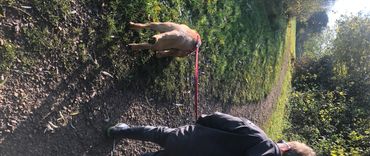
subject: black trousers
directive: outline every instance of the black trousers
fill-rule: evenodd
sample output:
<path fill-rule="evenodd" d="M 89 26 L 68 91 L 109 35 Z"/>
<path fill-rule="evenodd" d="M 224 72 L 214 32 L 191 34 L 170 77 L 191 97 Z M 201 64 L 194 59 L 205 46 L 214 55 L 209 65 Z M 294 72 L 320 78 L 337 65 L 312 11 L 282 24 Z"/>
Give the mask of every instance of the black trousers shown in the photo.
<path fill-rule="evenodd" d="M 281 155 L 277 147 L 266 135 L 261 129 L 248 120 L 217 112 L 210 115 L 200 117 L 194 125 L 187 125 L 176 128 L 143 126 L 132 127 L 122 131 L 116 132 L 115 136 L 125 138 L 152 142 L 161 146 L 165 150 L 157 151 L 158 152 L 144 154 L 144 156 L 169 156 L 167 155 L 175 156 L 229 156 L 249 155 L 246 153 L 253 153 L 251 155 Z"/>
<path fill-rule="evenodd" d="M 155 143 L 162 147 L 166 147 L 164 146 L 166 145 L 168 138 L 172 132 L 173 135 L 179 129 L 175 128 L 161 127 L 162 126 L 157 127 L 151 126 L 135 126 L 137 127 L 132 127 L 128 129 L 120 131 L 117 135 L 121 138 L 134 139 L 134 140 L 149 141 Z M 150 153 L 146 153 L 141 156 L 164 156 L 166 155 L 164 150 L 161 150 L 156 152 Z"/>

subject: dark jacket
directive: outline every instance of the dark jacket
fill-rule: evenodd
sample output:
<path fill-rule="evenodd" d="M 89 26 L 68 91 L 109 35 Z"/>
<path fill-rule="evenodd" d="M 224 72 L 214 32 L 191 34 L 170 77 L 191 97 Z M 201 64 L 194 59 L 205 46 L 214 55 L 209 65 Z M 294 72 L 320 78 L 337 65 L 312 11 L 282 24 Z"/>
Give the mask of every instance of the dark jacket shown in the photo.
<path fill-rule="evenodd" d="M 197 120 L 195 125 L 190 125 L 179 127 L 176 133 L 171 133 L 175 136 L 169 136 L 165 147 L 167 154 L 173 156 L 281 156 L 281 153 L 277 145 L 270 139 L 267 136 L 263 131 L 249 120 L 217 112 L 213 114 L 201 117 Z"/>

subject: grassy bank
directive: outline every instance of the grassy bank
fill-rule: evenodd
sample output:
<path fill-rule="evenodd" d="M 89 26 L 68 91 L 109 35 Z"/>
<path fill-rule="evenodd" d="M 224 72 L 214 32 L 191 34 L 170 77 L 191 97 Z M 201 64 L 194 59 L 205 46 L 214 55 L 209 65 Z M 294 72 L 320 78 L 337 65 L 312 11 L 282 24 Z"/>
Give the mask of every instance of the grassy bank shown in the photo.
<path fill-rule="evenodd" d="M 267 8 L 263 1 L 216 1 L 207 2 L 191 1 L 182 2 L 178 1 L 169 1 L 165 2 L 153 1 L 143 3 L 145 10 L 141 11 L 127 11 L 116 14 L 120 17 L 125 13 L 129 16 L 136 12 L 146 12 L 147 19 L 143 19 L 131 18 L 130 20 L 139 22 L 156 21 L 172 21 L 186 24 L 198 30 L 202 36 L 203 44 L 200 53 L 201 57 L 200 67 L 201 73 L 200 82 L 201 94 L 213 99 L 227 103 L 239 104 L 251 101 L 256 101 L 262 98 L 269 92 L 278 72 L 282 54 L 281 48 L 282 46 L 281 41 L 284 24 L 281 20 L 279 7 L 280 3 L 275 4 L 276 9 Z M 191 100 L 192 94 L 186 94 L 192 92 L 192 77 L 194 60 L 193 57 L 183 59 L 165 60 L 170 62 L 164 65 L 161 62 L 150 60 L 151 54 L 141 57 L 142 61 L 139 65 L 139 72 L 135 73 L 131 75 L 135 80 L 142 79 L 141 75 L 146 75 L 153 76 L 139 82 L 144 90 L 149 94 L 156 95 L 173 101 L 184 102 Z M 126 63 L 118 59 L 120 54 L 112 52 L 111 59 L 118 62 L 116 64 L 118 70 L 115 70 L 119 78 L 124 80 L 132 74 L 129 69 L 124 68 Z M 138 42 L 145 42 L 148 37 L 152 33 L 144 32 L 140 32 Z M 111 7 L 118 6 L 117 10 L 128 5 L 121 2 L 117 2 Z M 135 81 L 128 80 L 123 84 L 136 84 Z M 269 14 L 276 14 L 276 19 L 269 19 Z M 153 70 L 158 74 L 151 74 Z M 116 15 L 111 19 L 117 19 Z M 121 25 L 121 22 L 114 25 Z M 274 27 L 270 25 L 278 25 Z"/>
<path fill-rule="evenodd" d="M 275 109 L 269 120 L 265 123 L 264 128 L 264 129 L 269 136 L 274 140 L 276 140 L 284 138 L 283 131 L 286 127 L 287 123 L 286 122 L 286 106 L 288 103 L 291 90 L 292 70 L 292 63 L 291 61 L 295 59 L 290 59 L 289 62 L 288 69 L 285 76 L 282 87 L 281 96 L 280 96 L 274 109 Z M 295 54 L 295 44 L 296 19 L 294 18 L 295 19 L 290 19 L 288 25 L 286 33 L 285 42 L 285 52 L 289 52 L 291 58 L 295 58 L 294 52 Z"/>
<path fill-rule="evenodd" d="M 136 54 L 126 50 L 125 45 L 132 42 L 145 42 L 155 32 L 147 31 L 134 31 L 127 29 L 128 21 L 142 22 L 157 21 L 172 21 L 186 24 L 195 29 L 201 34 L 203 43 L 200 53 L 200 91 L 202 100 L 214 100 L 226 103 L 241 104 L 262 99 L 268 94 L 279 73 L 283 51 L 282 41 L 286 26 L 281 3 L 277 0 L 272 1 L 248 0 L 225 1 L 219 0 L 202 1 L 192 0 L 183 1 L 177 0 L 127 0 L 99 1 L 85 0 L 78 2 L 67 0 L 63 1 L 53 0 L 36 0 L 26 1 L 6 0 L 4 4 L 15 7 L 28 6 L 32 9 L 24 9 L 29 15 L 20 13 L 25 19 L 30 24 L 21 28 L 19 32 L 23 38 L 18 40 L 17 44 L 24 45 L 22 52 L 36 60 L 49 59 L 58 64 L 62 72 L 71 73 L 83 65 L 92 64 L 97 72 L 104 70 L 110 73 L 114 76 L 117 83 L 123 90 L 138 91 L 142 94 L 168 101 L 188 103 L 192 100 L 194 55 L 187 58 L 173 58 L 157 59 L 153 58 L 153 54 L 146 51 Z M 12 37 L 4 34 L 6 40 Z M 39 61 L 35 61 L 33 66 L 37 66 Z"/>

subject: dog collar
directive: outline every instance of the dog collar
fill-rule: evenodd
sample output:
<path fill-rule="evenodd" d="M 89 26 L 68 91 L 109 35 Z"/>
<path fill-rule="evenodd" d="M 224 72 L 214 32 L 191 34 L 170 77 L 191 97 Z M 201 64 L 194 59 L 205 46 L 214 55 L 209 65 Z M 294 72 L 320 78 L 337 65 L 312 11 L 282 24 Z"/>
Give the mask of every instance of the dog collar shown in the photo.
<path fill-rule="evenodd" d="M 201 45 L 202 44 L 201 39 L 199 34 L 197 34 L 196 44 L 195 48 L 199 48 Z"/>

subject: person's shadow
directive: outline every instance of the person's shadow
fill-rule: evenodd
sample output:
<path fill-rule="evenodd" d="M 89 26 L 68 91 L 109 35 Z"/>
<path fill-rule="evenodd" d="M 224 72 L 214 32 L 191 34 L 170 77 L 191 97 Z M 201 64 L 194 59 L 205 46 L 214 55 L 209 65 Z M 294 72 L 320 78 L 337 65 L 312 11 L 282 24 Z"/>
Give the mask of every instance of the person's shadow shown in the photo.
<path fill-rule="evenodd" d="M 0 151 L 1 155 L 93 155 L 105 155 L 111 152 L 112 148 L 112 140 L 105 138 L 105 128 L 117 122 L 124 113 L 130 108 L 132 103 L 140 97 L 140 93 L 145 92 L 147 85 L 150 85 L 157 76 L 162 74 L 163 69 L 171 62 L 171 58 L 162 59 L 152 58 L 149 61 L 132 70 L 126 79 L 118 80 L 99 89 L 92 98 L 86 98 L 87 101 L 81 102 L 77 100 L 82 96 L 91 92 L 93 87 L 97 87 L 92 82 L 98 82 L 101 76 L 99 69 L 90 70 L 89 65 L 84 64 L 79 67 L 57 86 L 51 89 L 49 94 L 41 103 L 39 107 L 32 110 L 33 113 L 25 120 L 18 124 L 17 128 L 12 133 L 2 134 L 1 139 Z M 66 108 L 68 108 L 72 105 L 78 105 L 78 111 L 71 116 L 72 112 L 66 112 Z M 62 126 L 55 123 L 60 120 L 66 120 L 66 124 Z"/>

